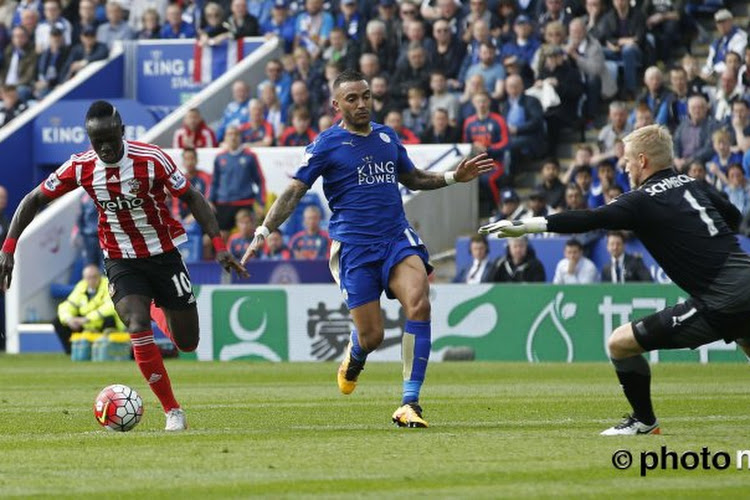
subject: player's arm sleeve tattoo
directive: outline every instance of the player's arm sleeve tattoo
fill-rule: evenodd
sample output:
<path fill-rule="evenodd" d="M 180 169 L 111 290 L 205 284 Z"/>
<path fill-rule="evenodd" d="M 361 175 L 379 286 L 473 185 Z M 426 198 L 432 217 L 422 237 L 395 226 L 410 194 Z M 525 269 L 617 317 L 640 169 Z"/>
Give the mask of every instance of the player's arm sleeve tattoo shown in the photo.
<path fill-rule="evenodd" d="M 414 191 L 421 190 L 432 190 L 441 188 L 447 186 L 444 175 L 443 173 L 428 172 L 418 168 L 414 168 L 407 172 L 402 172 L 399 176 L 399 182 L 409 189 Z"/>
<path fill-rule="evenodd" d="M 289 185 L 273 204 L 267 214 L 263 224 L 270 231 L 277 229 L 291 214 L 301 199 L 309 188 L 305 183 L 297 179 L 293 179 Z"/>
<path fill-rule="evenodd" d="M 199 191 L 194 187 L 190 186 L 187 192 L 180 197 L 181 201 L 185 202 L 193 215 L 205 233 L 212 238 L 219 235 L 219 229 L 216 217 L 209 203 Z"/>
<path fill-rule="evenodd" d="M 632 213 L 624 203 L 617 202 L 602 206 L 594 210 L 573 210 L 551 215 L 547 217 L 547 230 L 551 232 L 562 233 L 576 233 L 590 231 L 596 229 L 621 229 L 626 230 L 635 229 L 634 225 L 635 221 Z"/>

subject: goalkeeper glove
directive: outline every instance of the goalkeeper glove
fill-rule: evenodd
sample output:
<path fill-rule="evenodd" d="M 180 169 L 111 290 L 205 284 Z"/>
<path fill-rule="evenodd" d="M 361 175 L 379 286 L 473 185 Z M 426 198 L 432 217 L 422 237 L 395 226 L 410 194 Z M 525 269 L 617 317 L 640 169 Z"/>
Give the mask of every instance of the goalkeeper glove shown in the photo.
<path fill-rule="evenodd" d="M 502 220 L 497 222 L 488 224 L 479 228 L 479 234 L 486 235 L 496 233 L 500 238 L 509 237 L 518 237 L 528 233 L 534 233 L 545 232 L 547 229 L 547 220 L 543 217 L 533 217 L 515 221 Z"/>

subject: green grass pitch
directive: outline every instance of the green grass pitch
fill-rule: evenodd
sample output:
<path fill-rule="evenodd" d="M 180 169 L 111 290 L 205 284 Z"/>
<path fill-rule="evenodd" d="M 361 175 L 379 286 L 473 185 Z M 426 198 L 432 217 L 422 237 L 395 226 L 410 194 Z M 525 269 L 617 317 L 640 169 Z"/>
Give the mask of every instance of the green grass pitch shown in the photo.
<path fill-rule="evenodd" d="M 337 394 L 334 363 L 300 364 L 168 362 L 168 367 L 177 395 L 188 412 L 190 430 L 180 434 L 165 434 L 163 413 L 133 363 L 73 363 L 61 356 L 0 356 L 0 496 L 131 498 L 242 498 L 246 497 L 399 498 L 622 498 L 747 497 L 750 470 L 736 470 L 735 450 L 750 449 L 750 367 L 742 364 L 666 364 L 654 366 L 654 400 L 664 435 L 606 439 L 597 433 L 617 420 L 628 409 L 610 366 L 603 364 L 436 363 L 430 366 L 422 397 L 429 429 L 397 429 L 389 419 L 400 400 L 400 365 L 370 363 L 351 397 Z M 90 407 L 98 390 L 113 382 L 132 385 L 144 398 L 145 415 L 138 428 L 127 434 L 104 432 L 95 421 Z M 677 452 L 708 450 L 729 452 L 732 462 L 727 470 L 652 470 L 645 478 L 639 475 L 638 456 L 643 451 L 659 451 L 662 445 Z M 636 461 L 629 470 L 615 470 L 610 459 L 614 451 L 630 449 Z"/>

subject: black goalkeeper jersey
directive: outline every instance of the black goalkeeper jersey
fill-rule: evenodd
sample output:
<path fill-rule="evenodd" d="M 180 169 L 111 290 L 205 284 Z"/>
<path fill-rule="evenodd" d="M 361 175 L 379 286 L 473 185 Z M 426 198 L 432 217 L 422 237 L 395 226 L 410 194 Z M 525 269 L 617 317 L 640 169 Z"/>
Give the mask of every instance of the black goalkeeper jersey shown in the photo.
<path fill-rule="evenodd" d="M 611 203 L 593 210 L 570 211 L 548 216 L 548 231 L 562 233 L 577 233 L 600 228 L 632 230 L 671 279 L 680 287 L 691 295 L 700 297 L 714 281 L 730 255 L 743 253 L 735 236 L 741 219 L 741 213 L 716 191 L 686 175 L 667 169 L 655 173 L 639 188 L 621 195 Z"/>

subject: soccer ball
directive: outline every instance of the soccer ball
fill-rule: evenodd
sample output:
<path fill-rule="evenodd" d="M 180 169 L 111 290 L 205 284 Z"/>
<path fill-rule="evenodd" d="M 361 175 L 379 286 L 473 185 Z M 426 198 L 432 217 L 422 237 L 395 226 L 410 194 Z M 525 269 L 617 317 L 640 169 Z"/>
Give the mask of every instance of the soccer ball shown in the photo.
<path fill-rule="evenodd" d="M 127 386 L 119 384 L 115 384 L 104 388 L 96 398 L 94 405 L 94 415 L 98 423 L 108 430 L 115 431 L 125 432 L 134 428 L 142 418 L 143 412 L 143 405 L 142 400 L 136 391 Z"/>

